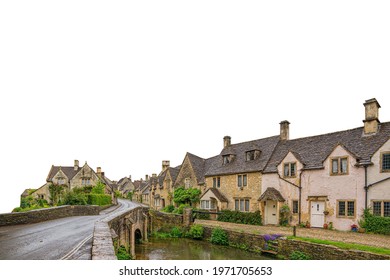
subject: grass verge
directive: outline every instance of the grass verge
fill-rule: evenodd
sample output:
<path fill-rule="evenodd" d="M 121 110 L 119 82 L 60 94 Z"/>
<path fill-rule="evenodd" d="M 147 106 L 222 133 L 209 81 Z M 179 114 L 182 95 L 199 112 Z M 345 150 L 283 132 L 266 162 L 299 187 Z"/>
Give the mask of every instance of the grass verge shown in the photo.
<path fill-rule="evenodd" d="M 365 251 L 378 254 L 386 255 L 390 255 L 390 249 L 377 247 L 353 243 L 346 243 L 337 241 L 325 240 L 311 238 L 303 237 L 295 237 L 291 236 L 287 239 L 292 239 L 304 241 L 313 243 L 318 244 L 331 245 L 337 247 L 341 249 L 356 250 Z"/>

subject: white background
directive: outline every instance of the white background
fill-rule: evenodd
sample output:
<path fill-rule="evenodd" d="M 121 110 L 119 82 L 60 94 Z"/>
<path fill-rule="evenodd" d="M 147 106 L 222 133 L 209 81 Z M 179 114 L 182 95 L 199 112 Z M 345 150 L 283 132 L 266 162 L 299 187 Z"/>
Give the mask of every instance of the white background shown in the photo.
<path fill-rule="evenodd" d="M 297 138 L 363 126 L 365 100 L 375 97 L 382 106 L 380 121 L 390 121 L 390 6 L 389 1 L 159 1 L 0 1 L 0 8 L 0 212 L 8 212 L 18 205 L 20 194 L 27 188 L 37 188 L 44 184 L 51 165 L 71 166 L 76 158 L 83 164 L 86 160 L 93 169 L 100 165 L 110 179 L 117 180 L 131 174 L 134 179 L 161 172 L 161 160 L 170 160 L 172 166 L 180 165 L 187 151 L 206 158 L 218 154 L 222 148 L 222 136 L 230 135 L 235 143 L 279 134 L 279 121 L 290 120 L 290 138 Z"/>

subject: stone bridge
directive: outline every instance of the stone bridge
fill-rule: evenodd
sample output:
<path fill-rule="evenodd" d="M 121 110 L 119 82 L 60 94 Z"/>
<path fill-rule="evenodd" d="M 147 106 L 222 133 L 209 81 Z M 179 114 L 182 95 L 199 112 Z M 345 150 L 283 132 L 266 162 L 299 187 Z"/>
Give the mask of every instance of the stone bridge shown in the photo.
<path fill-rule="evenodd" d="M 92 257 L 93 260 L 104 260 L 117 259 L 115 252 L 120 246 L 124 246 L 129 253 L 134 257 L 135 255 L 135 243 L 142 241 L 148 241 L 148 234 L 153 230 L 159 230 L 162 228 L 176 226 L 182 226 L 189 227 L 192 223 L 192 209 L 185 209 L 185 215 L 166 214 L 153 211 L 149 213 L 149 207 L 144 206 L 140 206 L 131 210 L 127 210 L 113 218 L 106 218 L 96 223 L 95 226 L 93 238 Z"/>

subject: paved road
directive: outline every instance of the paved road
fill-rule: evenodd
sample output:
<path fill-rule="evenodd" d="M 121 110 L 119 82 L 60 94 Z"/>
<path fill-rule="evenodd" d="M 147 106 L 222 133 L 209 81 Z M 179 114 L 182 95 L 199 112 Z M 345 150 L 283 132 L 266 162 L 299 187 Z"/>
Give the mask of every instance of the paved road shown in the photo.
<path fill-rule="evenodd" d="M 81 216 L 64 218 L 33 224 L 0 227 L 0 259 L 7 260 L 15 260 L 19 259 L 26 260 L 37 260 L 42 259 L 47 260 L 70 259 L 91 259 L 92 237 L 95 222 L 108 216 L 114 217 L 119 214 L 127 211 L 138 206 L 138 204 L 127 200 L 119 200 L 118 205 L 107 209 L 103 211 L 97 216 Z"/>

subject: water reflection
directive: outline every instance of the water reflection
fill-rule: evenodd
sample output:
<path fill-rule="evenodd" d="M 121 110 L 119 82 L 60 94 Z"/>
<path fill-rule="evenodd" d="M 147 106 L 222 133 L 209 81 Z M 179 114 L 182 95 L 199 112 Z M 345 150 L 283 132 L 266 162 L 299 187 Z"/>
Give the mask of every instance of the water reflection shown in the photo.
<path fill-rule="evenodd" d="M 257 253 L 253 253 L 230 247 L 218 246 L 205 241 L 199 241 L 183 238 L 173 239 L 155 239 L 151 238 L 148 243 L 137 244 L 135 249 L 136 255 L 136 259 L 141 260 L 248 260 L 271 259 Z"/>

